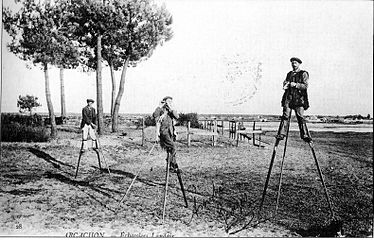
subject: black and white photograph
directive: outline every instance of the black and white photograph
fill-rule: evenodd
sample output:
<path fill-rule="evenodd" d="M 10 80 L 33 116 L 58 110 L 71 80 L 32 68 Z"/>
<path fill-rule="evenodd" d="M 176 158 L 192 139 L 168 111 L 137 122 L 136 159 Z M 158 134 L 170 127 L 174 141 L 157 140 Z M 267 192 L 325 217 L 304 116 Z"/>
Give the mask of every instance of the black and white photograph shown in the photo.
<path fill-rule="evenodd" d="M 250 0 L 2 0 L 0 114 L 0 237 L 125 238 L 223 238 L 231 237 L 254 238 L 331 238 L 336 237 L 359 238 L 373 238 L 374 211 L 373 180 L 373 1 L 342 0 L 274 0 L 270 1 Z"/>

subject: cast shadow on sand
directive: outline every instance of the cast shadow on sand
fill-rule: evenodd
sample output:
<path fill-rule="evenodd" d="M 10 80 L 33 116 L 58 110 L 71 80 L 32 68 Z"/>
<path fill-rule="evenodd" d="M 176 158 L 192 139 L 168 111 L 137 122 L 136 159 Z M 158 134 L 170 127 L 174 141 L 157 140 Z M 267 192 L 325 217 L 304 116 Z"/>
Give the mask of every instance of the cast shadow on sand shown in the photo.
<path fill-rule="evenodd" d="M 340 237 L 342 233 L 343 222 L 339 220 L 333 220 L 328 223 L 324 224 L 323 226 L 319 225 L 314 225 L 310 227 L 307 229 L 291 229 L 294 231 L 299 234 L 303 237 Z"/>
<path fill-rule="evenodd" d="M 127 177 L 125 178 L 134 179 L 135 177 L 135 175 L 133 173 L 127 172 L 121 170 L 110 168 L 110 173 L 112 173 L 120 175 Z M 149 186 L 151 186 L 153 187 L 157 185 L 165 185 L 160 183 L 155 182 L 145 179 L 139 177 L 139 175 L 136 179 L 136 181 L 138 181 Z M 100 171 L 105 173 L 109 173 L 107 168 L 103 168 L 99 169 L 98 167 L 94 166 L 91 167 L 95 169 L 96 170 L 100 170 Z"/>
<path fill-rule="evenodd" d="M 74 168 L 75 167 L 71 165 L 60 161 L 56 159 L 48 154 L 35 148 L 29 147 L 28 150 L 32 153 L 38 157 L 43 159 L 49 163 L 50 163 L 56 168 L 60 169 L 62 167 L 59 165 L 63 165 L 72 168 Z"/>
<path fill-rule="evenodd" d="M 95 186 L 91 184 L 87 181 L 80 181 L 71 179 L 59 173 L 55 173 L 48 171 L 46 172 L 45 172 L 43 176 L 48 179 L 53 179 L 72 186 L 77 187 L 91 198 L 97 202 L 102 206 L 111 211 L 114 212 L 114 210 L 105 205 L 102 200 L 100 200 L 92 194 L 87 192 L 80 188 L 78 187 L 82 187 L 87 188 L 93 191 L 111 199 L 115 199 L 111 193 L 119 193 L 121 192 L 113 189 L 105 188 L 103 188 L 99 186 Z"/>
<path fill-rule="evenodd" d="M 9 194 L 17 196 L 28 196 L 36 194 L 42 190 L 38 189 L 16 189 L 9 191 L 4 191 L 0 189 L 1 194 L 2 193 Z"/>

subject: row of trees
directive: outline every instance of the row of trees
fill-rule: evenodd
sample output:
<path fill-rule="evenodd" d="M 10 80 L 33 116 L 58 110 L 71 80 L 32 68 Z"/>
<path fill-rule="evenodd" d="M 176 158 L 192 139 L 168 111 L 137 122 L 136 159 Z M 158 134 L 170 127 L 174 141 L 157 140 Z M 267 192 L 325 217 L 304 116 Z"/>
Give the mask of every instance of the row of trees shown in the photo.
<path fill-rule="evenodd" d="M 3 22 L 4 28 L 11 37 L 11 41 L 8 45 L 9 50 L 23 60 L 32 62 L 35 66 L 39 66 L 44 72 L 45 89 L 47 105 L 51 122 L 51 138 L 56 137 L 57 133 L 54 112 L 50 94 L 48 69 L 52 66 L 60 68 L 61 105 L 62 115 L 66 115 L 64 87 L 64 69 L 75 69 L 79 67 L 86 71 L 96 71 L 96 82 L 98 125 L 98 133 L 102 135 L 103 129 L 102 76 L 102 63 L 106 64 L 110 69 L 112 85 L 111 100 L 112 132 L 116 132 L 118 128 L 118 115 L 123 94 L 128 66 L 135 67 L 139 62 L 149 58 L 157 46 L 172 38 L 172 15 L 166 10 L 165 5 L 159 6 L 150 0 L 109 0 L 105 1 L 89 0 L 55 0 L 52 4 L 50 0 L 41 1 L 33 0 L 14 0 L 23 6 L 18 12 L 14 13 L 8 8 L 3 9 Z M 122 71 L 118 89 L 114 75 L 114 71 Z"/>

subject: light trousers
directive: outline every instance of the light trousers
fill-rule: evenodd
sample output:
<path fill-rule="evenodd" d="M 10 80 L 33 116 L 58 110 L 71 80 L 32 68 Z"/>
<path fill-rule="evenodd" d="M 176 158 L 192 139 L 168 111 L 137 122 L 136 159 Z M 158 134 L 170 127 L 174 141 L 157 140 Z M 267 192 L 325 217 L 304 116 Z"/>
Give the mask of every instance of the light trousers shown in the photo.
<path fill-rule="evenodd" d="M 95 130 L 91 125 L 85 124 L 83 128 L 82 129 L 82 134 L 83 148 L 84 150 L 88 150 L 88 146 L 87 144 L 88 138 L 89 136 L 92 140 L 92 146 L 93 148 L 97 148 L 96 135 Z"/>

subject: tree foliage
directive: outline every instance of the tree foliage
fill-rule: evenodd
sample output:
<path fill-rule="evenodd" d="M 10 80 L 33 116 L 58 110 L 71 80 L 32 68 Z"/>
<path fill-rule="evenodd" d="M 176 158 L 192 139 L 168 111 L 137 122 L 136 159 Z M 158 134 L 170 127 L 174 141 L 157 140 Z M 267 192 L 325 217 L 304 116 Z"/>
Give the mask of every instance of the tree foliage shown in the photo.
<path fill-rule="evenodd" d="M 116 22 L 118 22 L 116 29 L 110 29 L 103 38 L 103 57 L 106 61 L 114 63 L 115 70 L 120 69 L 128 58 L 130 66 L 136 66 L 136 64 L 149 58 L 157 46 L 171 39 L 173 35 L 171 27 L 172 21 L 172 16 L 166 9 L 165 5 L 157 6 L 154 2 L 149 0 L 127 1 L 114 0 L 111 3 L 114 7 L 116 11 Z"/>
<path fill-rule="evenodd" d="M 151 0 L 114 0 L 106 2 L 83 0 L 60 0 L 60 4 L 67 6 L 68 11 L 64 21 L 66 28 L 70 30 L 70 38 L 78 42 L 84 59 L 83 64 L 87 70 L 96 69 L 101 60 L 98 60 L 97 48 L 102 47 L 101 55 L 110 67 L 112 78 L 112 103 L 111 110 L 113 123 L 112 130 L 116 132 L 118 123 L 118 115 L 120 104 L 123 94 L 127 68 L 129 66 L 135 66 L 140 62 L 149 58 L 157 46 L 162 44 L 172 38 L 172 29 L 171 31 L 172 18 L 171 14 L 167 11 L 165 5 L 159 6 Z M 116 98 L 114 93 L 116 86 L 113 71 L 122 70 L 121 78 L 118 92 Z M 100 46 L 96 45 L 100 36 Z M 98 108 L 98 115 L 101 113 Z M 101 84 L 99 80 L 97 86 Z"/>
<path fill-rule="evenodd" d="M 40 64 L 45 72 L 47 87 L 48 83 L 48 65 L 53 65 L 62 68 L 75 68 L 79 63 L 87 70 L 97 69 L 97 91 L 98 117 L 100 122 L 101 92 L 101 56 L 113 70 L 122 70 L 118 92 L 115 101 L 113 96 L 112 104 L 113 122 L 112 130 L 117 131 L 119 109 L 124 90 L 125 79 L 128 66 L 135 67 L 138 63 L 147 59 L 151 56 L 156 47 L 171 39 L 173 35 L 171 28 L 172 16 L 166 9 L 165 5 L 159 6 L 151 0 L 113 0 L 109 1 L 77 0 L 56 0 L 52 6 L 49 2 L 42 4 L 36 3 L 32 0 L 17 0 L 24 5 L 18 13 L 12 14 L 7 8 L 3 12 L 4 29 L 12 36 L 12 41 L 9 45 L 9 49 L 23 60 L 30 61 L 36 65 Z M 46 90 L 48 108 L 51 114 L 53 109 Z"/>
<path fill-rule="evenodd" d="M 77 67 L 80 54 L 74 42 L 67 38 L 67 30 L 63 25 L 66 9 L 61 8 L 57 8 L 48 3 L 42 5 L 31 0 L 18 1 L 23 4 L 19 12 L 13 14 L 8 8 L 4 9 L 3 14 L 3 18 L 4 28 L 12 38 L 11 44 L 8 44 L 9 50 L 25 61 L 30 61 L 35 65 L 40 65 L 44 70 L 44 64 L 48 64 L 58 66 L 65 68 L 72 68 Z"/>
<path fill-rule="evenodd" d="M 13 14 L 9 9 L 3 9 L 3 22 L 4 28 L 12 38 L 11 42 L 8 45 L 9 50 L 16 55 L 22 60 L 32 62 L 35 66 L 39 66 L 44 72 L 46 97 L 47 105 L 51 122 L 51 137 L 53 138 L 57 135 L 57 131 L 55 122 L 55 118 L 49 86 L 49 76 L 48 71 L 49 65 L 68 67 L 75 67 L 78 63 L 77 61 L 79 53 L 72 42 L 65 35 L 61 34 L 63 25 L 62 25 L 64 13 L 58 13 L 59 10 L 55 8 L 48 2 L 40 4 L 32 0 L 25 0 L 21 1 L 15 1 L 22 4 L 21 10 Z"/>
<path fill-rule="evenodd" d="M 31 116 L 33 108 L 36 108 L 42 105 L 38 102 L 38 97 L 37 97 L 30 95 L 23 96 L 19 95 L 19 97 L 17 101 L 17 107 L 19 107 L 19 112 L 22 113 L 26 112 L 26 111 L 30 113 Z"/>
<path fill-rule="evenodd" d="M 112 2 L 117 10 L 121 19 L 121 28 L 109 34 L 103 45 L 103 57 L 108 63 L 112 67 L 116 70 L 122 67 L 122 72 L 118 92 L 114 104 L 112 112 L 112 131 L 116 132 L 118 128 L 118 117 L 119 109 L 124 90 L 127 67 L 131 66 L 135 67 L 140 62 L 149 58 L 158 45 L 162 45 L 164 41 L 170 40 L 173 35 L 171 27 L 172 21 L 172 16 L 166 9 L 165 5 L 158 7 L 154 2 L 149 0 L 125 1 L 116 0 Z"/>

